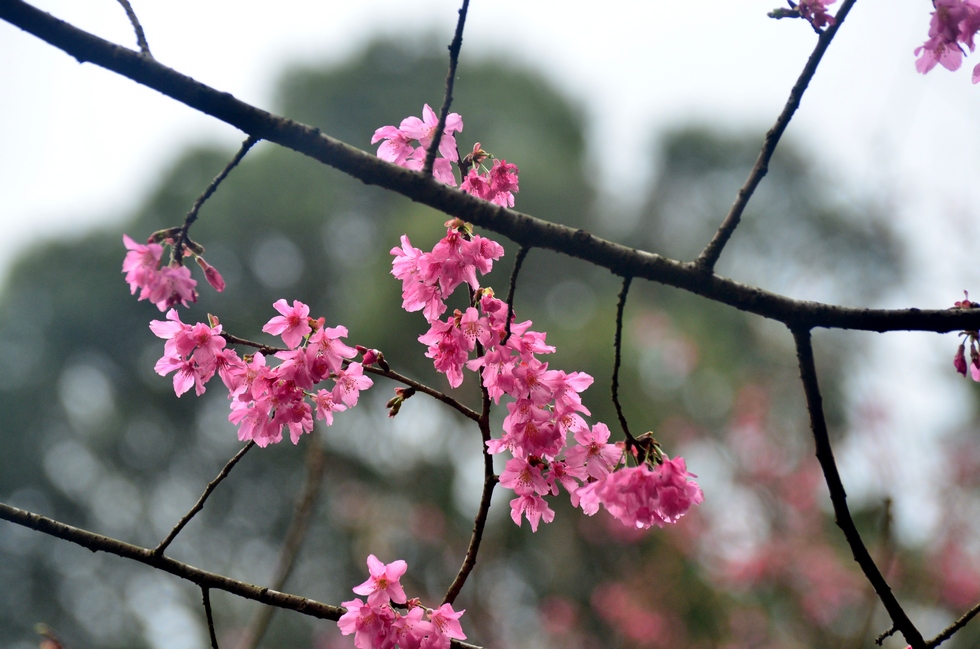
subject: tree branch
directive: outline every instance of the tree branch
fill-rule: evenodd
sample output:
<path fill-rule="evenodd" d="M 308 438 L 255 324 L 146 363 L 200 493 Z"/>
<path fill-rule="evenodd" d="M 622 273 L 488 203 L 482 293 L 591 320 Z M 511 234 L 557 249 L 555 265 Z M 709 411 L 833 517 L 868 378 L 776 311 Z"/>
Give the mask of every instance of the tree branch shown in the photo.
<path fill-rule="evenodd" d="M 521 245 L 516 255 L 509 283 L 508 295 L 506 300 L 508 308 L 505 327 L 505 334 L 499 343 L 502 345 L 507 342 L 511 334 L 511 327 L 513 316 L 513 307 L 517 281 L 522 265 L 530 249 L 528 246 Z"/>
<path fill-rule="evenodd" d="M 465 22 L 468 8 L 469 0 L 463 0 L 462 6 L 458 12 L 459 16 L 454 37 L 449 47 L 450 59 L 446 80 L 446 90 L 437 125 L 433 135 L 433 139 L 426 152 L 422 173 L 427 176 L 431 176 L 436 156 L 444 133 L 445 127 L 453 97 L 452 95 Z M 465 173 L 461 169 L 461 174 Z"/>
<path fill-rule="evenodd" d="M 225 478 L 244 455 L 255 445 L 255 441 L 250 441 L 232 457 L 217 476 L 209 483 L 201 496 L 191 509 L 174 527 L 165 539 L 153 550 L 154 554 L 161 556 L 179 533 L 203 507 L 207 499 L 214 490 Z"/>
<path fill-rule="evenodd" d="M 139 562 L 191 582 L 202 588 L 219 589 L 255 601 L 300 613 L 311 617 L 336 621 L 346 612 L 346 608 L 326 604 L 313 600 L 253 585 L 199 569 L 165 556 L 156 555 L 152 550 L 80 529 L 40 515 L 0 503 L 0 519 L 79 545 L 94 552 L 104 552 Z M 455 649 L 484 649 L 472 644 L 453 640 L 451 646 Z"/>
<path fill-rule="evenodd" d="M 816 448 L 816 455 L 828 486 L 837 524 L 842 531 L 852 551 L 854 558 L 871 584 L 892 620 L 896 629 L 901 632 L 912 649 L 925 649 L 926 643 L 897 600 L 866 547 L 852 519 L 846 500 L 846 493 L 839 474 L 833 453 L 824 414 L 813 354 L 810 331 L 795 329 L 793 333 L 796 344 L 801 378 L 803 385 Z"/>
<path fill-rule="evenodd" d="M 482 400 L 482 414 L 479 420 L 481 436 L 483 441 L 482 450 L 484 461 L 484 482 L 477 514 L 474 521 L 474 527 L 464 560 L 453 582 L 450 586 L 442 602 L 452 604 L 461 591 L 469 575 L 475 567 L 491 504 L 492 495 L 499 478 L 494 472 L 492 456 L 487 445 L 491 438 L 490 425 L 490 409 L 492 401 L 487 388 L 481 382 Z"/>
<path fill-rule="evenodd" d="M 614 345 L 614 362 L 611 385 L 611 396 L 620 424 L 626 438 L 627 445 L 635 447 L 637 442 L 630 430 L 619 400 L 619 372 L 621 365 L 622 333 L 623 317 L 628 292 L 633 278 L 628 276 L 623 279 L 622 289 L 618 297 L 615 326 Z"/>
<path fill-rule="evenodd" d="M 712 271 L 726 244 L 739 224 L 743 212 L 758 186 L 767 173 L 769 163 L 782 136 L 799 107 L 802 97 L 814 75 L 824 54 L 856 0 L 845 0 L 835 18 L 835 22 L 819 35 L 817 44 L 793 88 L 783 109 L 772 128 L 767 132 L 762 148 L 755 164 L 742 188 L 738 191 L 736 199 L 725 219 L 712 239 L 695 261 L 697 267 L 708 272 Z"/>
<path fill-rule="evenodd" d="M 124 9 L 133 27 L 139 48 L 142 54 L 147 57 L 153 58 L 142 27 L 129 1 L 130 0 L 117 0 Z"/>
<path fill-rule="evenodd" d="M 80 61 L 90 61 L 151 88 L 255 136 L 300 152 L 369 184 L 375 184 L 506 237 L 521 245 L 550 249 L 583 260 L 622 276 L 646 279 L 679 288 L 750 313 L 782 322 L 791 328 L 806 329 L 817 327 L 854 329 L 878 332 L 904 330 L 943 332 L 980 329 L 980 309 L 937 310 L 879 310 L 850 308 L 792 299 L 706 272 L 700 267 L 606 241 L 587 232 L 544 221 L 516 211 L 502 208 L 450 187 L 422 174 L 399 167 L 323 134 L 317 129 L 260 110 L 144 57 L 78 29 L 18 0 L 0 0 L 0 18 L 71 54 Z"/>
<path fill-rule="evenodd" d="M 202 587 L 202 597 L 205 610 L 209 633 L 212 649 L 219 649 L 219 647 L 214 626 L 213 615 L 209 593 L 210 588 Z"/>
<path fill-rule="evenodd" d="M 385 370 L 379 367 L 369 366 L 363 366 L 364 372 L 382 376 L 404 384 L 413 388 L 417 391 L 424 393 L 448 405 L 462 414 L 466 417 L 476 422 L 480 422 L 480 414 L 448 395 L 411 379 L 392 370 Z"/>
<path fill-rule="evenodd" d="M 947 640 L 958 631 L 967 625 L 980 611 L 980 604 L 977 604 L 955 622 L 940 633 L 925 645 L 931 649 L 935 647 Z"/>
<path fill-rule="evenodd" d="M 210 197 L 234 167 L 238 165 L 249 150 L 257 143 L 258 139 L 250 135 L 242 144 L 238 151 L 222 170 L 211 182 L 205 190 L 197 199 L 188 213 L 180 230 L 180 235 L 174 246 L 174 256 L 179 261 L 183 254 L 183 245 L 187 243 L 189 227 L 197 220 L 199 209 Z"/>

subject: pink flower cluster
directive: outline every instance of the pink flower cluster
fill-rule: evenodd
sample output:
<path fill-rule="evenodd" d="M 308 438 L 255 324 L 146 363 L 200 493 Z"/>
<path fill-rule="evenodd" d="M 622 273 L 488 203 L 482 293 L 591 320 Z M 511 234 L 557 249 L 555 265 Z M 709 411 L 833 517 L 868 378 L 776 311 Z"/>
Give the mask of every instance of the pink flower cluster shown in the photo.
<path fill-rule="evenodd" d="M 967 46 L 971 52 L 975 50 L 974 36 L 980 29 L 980 0 L 933 0 L 935 10 L 932 14 L 927 41 L 921 46 L 914 50 L 917 57 L 916 68 L 920 73 L 926 74 L 938 64 L 951 71 L 957 70 L 962 63 L 964 52 L 963 45 Z M 972 80 L 974 84 L 980 82 L 980 64 L 973 69 Z"/>
<path fill-rule="evenodd" d="M 965 331 L 960 334 L 965 340 L 960 344 L 954 357 L 954 366 L 959 373 L 966 376 L 968 372 L 974 381 L 980 382 L 980 331 Z M 980 304 L 970 301 L 968 293 L 964 291 L 965 299 L 954 303 L 954 309 L 973 309 L 980 308 Z M 969 345 L 970 355 L 970 362 L 966 361 L 966 349 Z"/>
<path fill-rule="evenodd" d="M 800 0 L 797 8 L 801 17 L 808 21 L 817 29 L 821 29 L 826 26 L 833 25 L 836 19 L 827 11 L 827 6 L 835 3 L 837 0 Z"/>
<path fill-rule="evenodd" d="M 122 272 L 126 273 L 125 280 L 130 286 L 131 294 L 135 294 L 137 288 L 141 290 L 138 300 L 147 299 L 152 302 L 163 312 L 178 304 L 187 306 L 188 302 L 196 302 L 198 294 L 195 289 L 197 283 L 192 277 L 189 269 L 175 262 L 167 266 L 160 267 L 165 247 L 151 238 L 147 244 L 138 244 L 124 233 L 123 240 L 125 247 L 129 250 L 123 262 Z M 224 291 L 225 283 L 218 271 L 198 255 L 194 255 L 208 282 L 219 292 Z M 174 244 L 170 239 L 162 239 L 165 243 Z M 185 248 L 185 253 L 193 253 Z"/>
<path fill-rule="evenodd" d="M 456 113 L 450 113 L 447 118 L 443 134 L 433 166 L 433 174 L 436 179 L 452 186 L 458 184 L 452 168 L 453 161 L 459 164 L 462 178 L 461 190 L 488 201 L 506 207 L 514 207 L 514 193 L 518 191 L 518 167 L 503 160 L 496 160 L 490 169 L 484 169 L 481 163 L 489 156 L 477 142 L 472 152 L 461 162 L 454 134 L 463 130 L 462 117 Z M 423 109 L 423 118 L 409 117 L 403 119 L 399 127 L 388 125 L 375 130 L 371 143 L 381 142 L 376 155 L 382 159 L 403 167 L 417 171 L 422 169 L 428 148 L 431 144 L 438 124 L 438 117 L 427 103 Z"/>
<path fill-rule="evenodd" d="M 427 149 L 431 145 L 438 122 L 438 117 L 428 104 L 424 104 L 422 119 L 413 116 L 403 119 L 399 127 L 385 126 L 376 130 L 371 141 L 372 145 L 383 140 L 376 154 L 382 159 L 412 170 L 419 171 L 423 168 Z M 433 166 L 433 175 L 440 181 L 455 187 L 456 182 L 451 163 L 459 160 L 456 142 L 453 134 L 464 130 L 461 115 L 451 112 L 447 117 L 443 135 L 439 144 L 438 153 Z M 419 146 L 413 146 L 412 141 L 417 141 Z"/>
<path fill-rule="evenodd" d="M 362 363 L 347 362 L 359 353 L 341 340 L 348 334 L 346 327 L 324 327 L 323 319 L 314 320 L 309 317 L 309 306 L 297 301 L 290 305 L 282 298 L 273 305 L 281 315 L 273 318 L 262 328 L 264 332 L 280 336 L 288 349 L 274 354 L 282 363 L 271 368 L 261 353 L 239 357 L 234 350 L 227 348 L 220 324 L 213 317 L 210 325 L 200 323 L 191 325 L 181 322 L 174 308 L 168 312 L 166 321 L 154 321 L 149 325 L 154 334 L 166 340 L 163 356 L 154 368 L 162 377 L 174 371 L 174 390 L 179 397 L 193 386 L 198 397 L 205 392 L 205 383 L 217 373 L 228 390 L 232 403 L 229 421 L 239 426 L 239 440 L 253 440 L 261 447 L 281 441 L 283 429 L 287 428 L 294 445 L 304 433 L 312 432 L 314 415 L 331 426 L 334 413 L 356 405 L 360 392 L 374 384 L 364 373 Z M 333 379 L 334 387 L 313 392 L 314 386 L 328 379 Z"/>
<path fill-rule="evenodd" d="M 455 612 L 451 604 L 444 604 L 436 609 L 429 609 L 421 605 L 418 599 L 408 600 L 400 580 L 407 570 L 407 563 L 401 559 L 385 565 L 372 554 L 367 559 L 370 578 L 352 590 L 355 594 L 367 596 L 367 603 L 358 598 L 342 603 L 347 611 L 337 622 L 343 635 L 354 635 L 354 645 L 359 649 L 392 649 L 397 646 L 401 649 L 448 649 L 452 639 L 466 639 L 459 621 L 465 610 Z M 392 608 L 391 603 L 402 605 L 408 610 L 404 614 Z"/>
<path fill-rule="evenodd" d="M 570 495 L 573 506 L 581 506 L 587 514 L 594 514 L 600 504 L 627 525 L 646 528 L 674 521 L 704 497 L 680 458 L 651 468 L 644 462 L 634 468 L 615 471 L 626 460 L 624 447 L 609 443 L 610 430 L 600 422 L 590 428 L 581 416 L 590 414 L 579 396 L 594 380 L 586 373 L 552 370 L 538 356 L 556 351 L 546 343 L 546 333 L 531 331 L 531 321 L 507 323 L 508 305 L 495 297 L 491 289 L 479 287 L 475 274 L 489 272 L 492 262 L 504 254 L 500 245 L 472 233 L 467 225 L 457 220 L 449 222 L 446 236 L 427 254 L 412 246 L 404 235 L 401 248 L 393 248 L 393 275 L 403 281 L 403 307 L 409 311 L 422 310 L 431 328 L 419 338 L 437 370 L 446 375 L 452 388 L 462 384 L 464 367 L 481 373 L 482 384 L 496 404 L 505 395 L 511 398 L 503 425 L 504 436 L 487 442 L 489 453 L 509 452 L 513 455 L 500 477 L 500 485 L 514 490 L 517 497 L 510 502 L 512 519 L 519 525 L 526 518 L 535 532 L 541 520 L 551 522 L 555 515 L 543 496 L 558 495 L 560 484 Z M 470 286 L 473 305 L 442 320 L 437 318 L 446 310 L 444 300 L 464 281 Z M 569 447 L 567 441 L 570 433 L 574 441 Z"/>

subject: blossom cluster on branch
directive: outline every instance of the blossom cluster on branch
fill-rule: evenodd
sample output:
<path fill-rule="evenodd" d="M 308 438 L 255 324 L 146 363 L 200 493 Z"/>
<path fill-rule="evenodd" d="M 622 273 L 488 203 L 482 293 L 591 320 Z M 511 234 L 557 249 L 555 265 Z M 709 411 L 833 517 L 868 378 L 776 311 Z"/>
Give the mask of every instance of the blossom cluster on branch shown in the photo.
<path fill-rule="evenodd" d="M 407 572 L 407 563 L 402 559 L 385 565 L 372 554 L 367 559 L 370 578 L 352 590 L 355 594 L 367 596 L 366 602 L 358 598 L 342 603 L 348 610 L 338 621 L 338 626 L 344 635 L 354 635 L 354 645 L 359 649 L 448 649 L 452 639 L 466 639 L 459 621 L 465 610 L 455 611 L 450 603 L 445 603 L 438 608 L 432 609 L 422 606 L 418 598 L 408 599 L 399 579 Z M 395 608 L 393 604 L 407 611 L 403 613 Z"/>

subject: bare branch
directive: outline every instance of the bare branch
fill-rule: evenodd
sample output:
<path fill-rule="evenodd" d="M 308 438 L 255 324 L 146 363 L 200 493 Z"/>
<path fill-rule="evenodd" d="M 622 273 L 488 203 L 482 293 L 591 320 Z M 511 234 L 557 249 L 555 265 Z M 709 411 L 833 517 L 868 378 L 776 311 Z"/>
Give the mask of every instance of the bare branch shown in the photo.
<path fill-rule="evenodd" d="M 255 445 L 255 441 L 250 441 L 232 457 L 217 476 L 209 483 L 201 496 L 191 509 L 175 526 L 164 540 L 153 550 L 154 554 L 162 556 L 164 552 L 180 532 L 203 507 L 207 499 L 214 490 L 225 478 L 244 455 Z"/>
<path fill-rule="evenodd" d="M 977 604 L 955 622 L 940 633 L 926 644 L 930 649 L 937 646 L 947 640 L 958 631 L 964 627 L 976 616 L 980 613 L 980 604 Z"/>
<path fill-rule="evenodd" d="M 935 310 L 882 310 L 849 308 L 789 298 L 711 274 L 700 267 L 607 241 L 586 232 L 549 222 L 486 202 L 421 174 L 394 165 L 321 133 L 316 129 L 263 111 L 148 59 L 78 29 L 18 0 L 0 0 L 0 18 L 29 32 L 82 61 L 90 61 L 122 75 L 236 127 L 260 139 L 276 143 L 309 156 L 369 184 L 375 184 L 506 237 L 521 245 L 550 249 L 580 259 L 623 276 L 646 279 L 679 288 L 750 313 L 782 322 L 792 328 L 839 328 L 882 332 L 904 330 L 943 332 L 980 329 L 980 309 Z"/>
<path fill-rule="evenodd" d="M 206 587 L 202 587 L 202 597 L 205 610 L 209 633 L 212 649 L 219 649 L 218 643 L 215 631 L 213 616 L 209 593 L 210 589 Z"/>
<path fill-rule="evenodd" d="M 484 482 L 477 514 L 474 521 L 474 527 L 464 560 L 453 582 L 450 586 L 442 602 L 452 604 L 461 591 L 466 581 L 476 564 L 478 554 L 483 537 L 490 508 L 493 491 L 499 480 L 493 469 L 493 458 L 486 443 L 491 439 L 489 414 L 491 401 L 487 388 L 483 385 L 482 389 L 483 401 L 483 413 L 479 420 L 481 435 L 483 441 L 482 448 L 484 463 Z"/>
<path fill-rule="evenodd" d="M 636 440 L 631 433 L 619 400 L 619 372 L 621 365 L 622 335 L 623 316 L 629 289 L 633 278 L 628 276 L 624 278 L 622 288 L 618 298 L 615 326 L 614 345 L 615 354 L 611 385 L 612 400 L 622 429 L 626 437 L 627 445 L 636 445 Z"/>
<path fill-rule="evenodd" d="M 837 524 L 851 548 L 854 558 L 875 590 L 898 631 L 902 633 L 912 649 L 922 649 L 927 646 L 920 633 L 908 617 L 869 553 L 852 519 L 846 500 L 846 493 L 835 462 L 824 414 L 813 354 L 810 331 L 797 329 L 792 331 L 796 343 L 801 379 L 803 385 L 816 448 L 816 455 L 828 486 Z"/>
<path fill-rule="evenodd" d="M 506 300 L 508 307 L 505 329 L 505 335 L 501 340 L 500 344 L 502 345 L 507 342 L 511 334 L 511 327 L 513 316 L 513 306 L 518 276 L 525 258 L 530 250 L 528 246 L 522 245 L 518 251 L 515 260 L 509 283 L 508 295 Z"/>
<path fill-rule="evenodd" d="M 433 135 L 433 139 L 427 150 L 422 173 L 431 177 L 436 156 L 441 142 L 453 97 L 452 95 L 465 22 L 468 8 L 469 0 L 463 0 L 454 37 L 449 47 L 450 61 L 446 79 L 446 90 L 437 125 Z"/>
<path fill-rule="evenodd" d="M 196 200 L 191 209 L 186 216 L 180 231 L 179 239 L 175 242 L 174 251 L 175 258 L 179 261 L 183 254 L 183 244 L 187 243 L 189 227 L 197 220 L 199 209 L 210 197 L 234 167 L 238 165 L 246 154 L 259 140 L 253 136 L 249 136 L 242 144 L 238 151 L 222 170 L 211 182 L 205 190 Z"/>
<path fill-rule="evenodd" d="M 856 0 L 845 0 L 835 18 L 835 22 L 819 35 L 817 44 L 793 88 L 785 105 L 774 125 L 767 133 L 758 158 L 745 183 L 738 192 L 734 203 L 715 235 L 696 260 L 695 265 L 705 271 L 712 271 L 726 244 L 739 224 L 741 216 L 759 184 L 767 173 L 770 160 L 782 136 L 799 107 L 802 97 L 814 75 L 824 54 Z"/>
<path fill-rule="evenodd" d="M 129 1 L 130 0 L 117 0 L 124 9 L 133 27 L 136 37 L 138 45 L 142 54 L 147 57 L 153 58 L 142 27 Z"/>
<path fill-rule="evenodd" d="M 253 585 L 199 569 L 168 557 L 155 554 L 152 550 L 77 528 L 43 516 L 0 503 L 0 519 L 79 545 L 94 552 L 100 551 L 136 561 L 194 583 L 200 587 L 222 590 L 249 599 L 320 619 L 337 620 L 346 612 L 346 608 L 326 604 L 313 600 Z M 452 640 L 452 646 L 456 649 L 483 649 L 473 644 Z"/>
<path fill-rule="evenodd" d="M 392 370 L 385 370 L 379 367 L 371 366 L 363 366 L 364 372 L 382 376 L 404 384 L 413 388 L 417 391 L 424 393 L 448 405 L 473 421 L 480 422 L 480 414 L 448 395 L 444 393 L 429 387 Z"/>

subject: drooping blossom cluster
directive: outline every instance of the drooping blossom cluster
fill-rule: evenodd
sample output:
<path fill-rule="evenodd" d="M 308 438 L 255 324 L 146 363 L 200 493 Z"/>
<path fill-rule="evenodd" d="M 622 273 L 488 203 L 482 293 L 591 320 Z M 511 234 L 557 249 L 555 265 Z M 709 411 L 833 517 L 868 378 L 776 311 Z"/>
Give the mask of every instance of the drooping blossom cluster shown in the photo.
<path fill-rule="evenodd" d="M 359 352 L 342 341 L 349 334 L 344 326 L 325 327 L 323 318 L 315 320 L 309 317 L 309 307 L 297 300 L 290 305 L 282 298 L 273 305 L 280 315 L 271 319 L 263 328 L 264 332 L 280 336 L 288 349 L 276 352 L 275 357 L 281 361 L 277 366 L 266 365 L 266 357 L 260 352 L 240 358 L 233 349 L 227 348 L 220 323 L 212 316 L 210 324 L 198 323 L 193 325 L 182 323 L 175 309 L 168 311 L 166 321 L 154 321 L 149 325 L 154 334 L 166 340 L 163 356 L 154 368 L 162 377 L 174 371 L 174 390 L 179 397 L 193 386 L 198 397 L 205 392 L 205 383 L 217 373 L 228 390 L 232 402 L 229 420 L 239 426 L 238 436 L 241 441 L 250 440 L 263 447 L 282 440 L 283 429 L 287 428 L 294 445 L 304 433 L 312 432 L 314 416 L 329 425 L 333 424 L 333 414 L 356 405 L 360 392 L 374 384 L 364 373 L 362 362 L 350 362 Z M 362 361 L 369 363 L 379 360 L 379 352 L 364 349 Z M 329 379 L 334 381 L 333 388 L 314 390 L 315 386 Z"/>
<path fill-rule="evenodd" d="M 174 259 L 170 264 L 160 267 L 164 251 L 164 244 L 174 246 L 174 240 L 166 235 L 172 232 L 168 230 L 153 234 L 146 244 L 138 244 L 124 233 L 123 242 L 128 251 L 123 263 L 122 272 L 126 273 L 125 280 L 129 285 L 132 295 L 140 288 L 139 300 L 146 299 L 155 304 L 162 312 L 178 304 L 185 306 L 189 303 L 196 302 L 198 295 L 195 289 L 197 283 L 191 276 L 190 270 Z M 192 254 L 203 271 L 207 280 L 216 291 L 221 292 L 225 287 L 224 280 L 215 268 L 206 262 L 195 250 L 203 252 L 203 248 L 195 244 L 184 246 L 183 255 Z"/>
<path fill-rule="evenodd" d="M 933 0 L 935 10 L 932 14 L 927 41 L 921 46 L 915 49 L 916 61 L 916 69 L 921 73 L 925 74 L 939 64 L 951 71 L 957 70 L 961 65 L 965 53 L 963 45 L 968 47 L 971 52 L 975 50 L 974 37 L 980 29 L 980 0 Z M 972 80 L 975 84 L 980 82 L 980 64 L 973 68 Z"/>
<path fill-rule="evenodd" d="M 503 435 L 486 443 L 491 454 L 509 452 L 512 456 L 500 477 L 500 484 L 517 494 L 510 504 L 512 518 L 518 526 L 526 518 L 535 532 L 541 521 L 551 522 L 555 514 L 543 497 L 559 494 L 559 484 L 569 493 L 573 506 L 581 506 L 587 514 L 595 514 L 599 504 L 627 525 L 645 528 L 675 521 L 703 497 L 681 459 L 639 458 L 638 466 L 627 470 L 624 446 L 609 443 L 610 430 L 600 422 L 590 428 L 581 415 L 590 415 L 579 396 L 594 380 L 585 373 L 550 369 L 538 356 L 555 352 L 555 348 L 546 344 L 546 333 L 531 330 L 531 321 L 508 323 L 508 305 L 495 297 L 492 289 L 478 287 L 477 271 L 485 275 L 504 251 L 498 244 L 473 233 L 468 225 L 455 219 L 447 223 L 448 232 L 428 254 L 412 246 L 407 236 L 402 236 L 401 247 L 391 249 L 394 256 L 392 274 L 403 282 L 403 307 L 409 311 L 422 311 L 431 328 L 419 338 L 438 371 L 446 375 L 452 388 L 462 384 L 464 367 L 479 373 L 490 398 L 497 404 L 506 395 L 508 414 L 503 421 Z M 471 306 L 440 319 L 447 309 L 445 302 L 456 287 L 465 282 L 470 287 Z"/>
<path fill-rule="evenodd" d="M 954 356 L 954 366 L 959 373 L 965 376 L 969 375 L 974 381 L 980 382 L 980 332 L 975 330 L 960 332 L 964 339 Z M 954 309 L 971 309 L 980 308 L 980 304 L 970 301 L 968 292 L 964 291 L 964 300 L 954 302 Z M 969 346 L 970 358 L 969 363 L 966 358 L 966 350 Z"/>
<path fill-rule="evenodd" d="M 371 554 L 367 560 L 370 577 L 363 583 L 353 589 L 353 593 L 368 597 L 366 602 L 358 598 L 341 603 L 348 610 L 338 621 L 338 626 L 344 635 L 354 635 L 354 645 L 359 649 L 448 649 L 452 639 L 466 639 L 459 621 L 465 610 L 457 612 L 447 603 L 435 609 L 424 608 L 417 598 L 408 599 L 399 579 L 407 572 L 407 563 L 401 559 L 386 565 Z M 391 604 L 401 605 L 407 611 L 396 610 Z"/>
<path fill-rule="evenodd" d="M 835 19 L 829 12 L 827 8 L 829 5 L 834 4 L 837 0 L 800 0 L 797 9 L 801 17 L 810 22 L 817 30 L 835 24 Z"/>
<path fill-rule="evenodd" d="M 481 164 L 491 156 L 482 149 L 479 142 L 474 145 L 472 152 L 460 161 L 454 134 L 463 130 L 462 117 L 456 113 L 450 113 L 447 117 L 443 136 L 439 143 L 438 152 L 433 164 L 433 175 L 437 180 L 456 187 L 457 181 L 451 164 L 455 162 L 460 166 L 461 190 L 488 201 L 506 207 L 514 207 L 514 193 L 519 192 L 518 167 L 503 160 L 495 160 L 489 170 Z M 427 103 L 423 108 L 423 118 L 409 117 L 402 120 L 399 127 L 388 125 L 376 130 L 371 140 L 372 144 L 381 142 L 376 155 L 382 159 L 412 170 L 419 171 L 423 168 L 427 151 L 433 140 L 438 121 L 436 114 Z"/>

